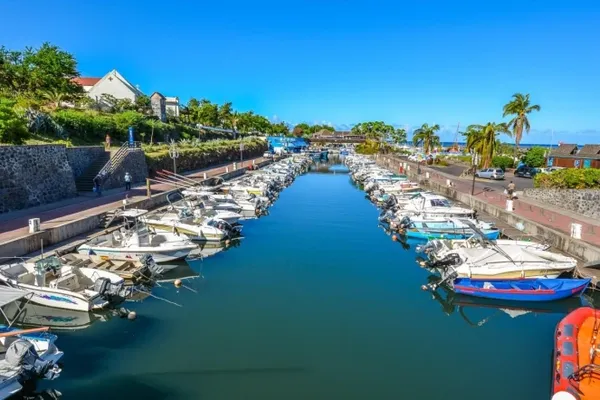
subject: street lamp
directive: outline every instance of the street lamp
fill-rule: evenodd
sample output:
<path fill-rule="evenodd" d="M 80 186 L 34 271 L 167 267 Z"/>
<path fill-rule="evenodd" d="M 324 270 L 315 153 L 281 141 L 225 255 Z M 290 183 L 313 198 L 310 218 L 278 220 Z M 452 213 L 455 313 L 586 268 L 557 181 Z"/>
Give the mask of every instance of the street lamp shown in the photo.
<path fill-rule="evenodd" d="M 472 187 L 471 194 L 473 197 L 474 193 L 475 181 L 476 169 L 479 162 L 479 157 L 477 153 L 475 152 L 474 151 L 472 156 L 473 174 Z"/>
<path fill-rule="evenodd" d="M 177 173 L 176 166 L 176 160 L 180 155 L 180 153 L 174 140 L 172 140 L 170 146 L 169 151 L 169 155 L 173 160 L 173 173 L 175 174 Z"/>

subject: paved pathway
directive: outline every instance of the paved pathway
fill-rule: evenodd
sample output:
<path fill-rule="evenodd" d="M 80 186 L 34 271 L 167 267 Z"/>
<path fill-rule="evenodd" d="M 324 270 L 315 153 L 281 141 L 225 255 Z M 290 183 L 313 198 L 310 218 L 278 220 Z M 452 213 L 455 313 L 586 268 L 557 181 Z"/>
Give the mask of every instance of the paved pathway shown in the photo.
<path fill-rule="evenodd" d="M 514 200 L 513 205 L 513 212 L 517 215 L 521 216 L 530 220 L 568 234 L 571 235 L 571 223 L 577 223 L 582 225 L 582 233 L 581 240 L 600 247 L 600 221 L 577 214 L 569 211 L 546 205 L 528 198 L 522 197 Z M 503 188 L 495 188 L 490 186 L 487 180 L 476 180 L 474 193 L 475 197 L 482 199 L 486 202 L 502 208 L 506 207 L 506 197 L 503 193 Z M 430 174 L 430 180 L 445 184 L 447 179 L 451 180 L 456 190 L 466 193 L 471 193 L 472 187 L 472 178 L 461 178 L 422 166 L 420 171 L 423 175 L 428 171 Z M 412 172 L 417 168 L 416 164 L 410 162 Z M 405 160 L 397 159 L 401 162 L 406 162 Z M 517 195 L 519 192 L 519 187 L 517 187 Z"/>
<path fill-rule="evenodd" d="M 24 236 L 28 234 L 28 219 L 33 218 L 40 218 L 42 230 L 47 229 L 86 216 L 111 211 L 122 206 L 122 202 L 126 197 L 131 201 L 137 201 L 146 198 L 146 184 L 133 186 L 131 191 L 127 192 L 122 189 L 116 189 L 105 191 L 101 197 L 96 197 L 95 194 L 79 196 L 54 203 L 26 209 L 0 215 L 0 243 Z M 225 173 L 226 166 L 232 171 L 232 163 L 222 165 L 193 172 L 185 175 L 192 178 L 202 178 L 204 173 L 211 177 Z M 152 184 L 152 195 L 174 189 L 171 185 L 164 184 Z M 243 166 L 247 167 L 253 160 L 244 160 Z M 263 161 L 262 157 L 254 159 L 256 163 Z"/>

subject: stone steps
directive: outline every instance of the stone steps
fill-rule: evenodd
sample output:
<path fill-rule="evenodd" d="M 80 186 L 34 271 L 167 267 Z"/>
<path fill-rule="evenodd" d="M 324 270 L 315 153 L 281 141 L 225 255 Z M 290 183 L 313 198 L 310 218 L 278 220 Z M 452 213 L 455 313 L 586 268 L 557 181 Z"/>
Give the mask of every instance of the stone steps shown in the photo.
<path fill-rule="evenodd" d="M 89 192 L 93 191 L 93 180 L 100 171 L 104 166 L 110 159 L 110 152 L 106 152 L 100 156 L 86 169 L 84 173 L 75 180 L 76 187 L 78 192 Z"/>

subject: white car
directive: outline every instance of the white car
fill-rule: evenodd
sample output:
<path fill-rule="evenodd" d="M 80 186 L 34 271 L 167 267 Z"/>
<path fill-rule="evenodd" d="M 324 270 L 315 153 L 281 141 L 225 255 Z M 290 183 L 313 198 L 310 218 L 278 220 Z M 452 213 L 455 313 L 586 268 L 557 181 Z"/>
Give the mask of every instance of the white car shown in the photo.
<path fill-rule="evenodd" d="M 498 168 L 488 168 L 486 169 L 480 170 L 475 173 L 475 177 L 485 178 L 490 179 L 498 180 L 502 180 L 506 177 L 504 177 L 504 172 L 502 169 Z"/>

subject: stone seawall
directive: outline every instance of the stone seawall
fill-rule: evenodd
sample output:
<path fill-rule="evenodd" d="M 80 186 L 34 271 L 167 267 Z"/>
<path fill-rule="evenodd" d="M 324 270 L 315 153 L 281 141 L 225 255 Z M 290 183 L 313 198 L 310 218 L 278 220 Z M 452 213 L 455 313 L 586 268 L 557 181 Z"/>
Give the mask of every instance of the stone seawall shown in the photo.
<path fill-rule="evenodd" d="M 600 219 L 600 190 L 588 189 L 533 189 L 524 189 L 524 196 L 543 203 L 561 208 L 578 214 L 597 219 Z"/>
<path fill-rule="evenodd" d="M 67 159 L 71 167 L 75 179 L 82 175 L 92 163 L 98 159 L 105 151 L 104 146 L 82 146 L 80 147 L 76 147 L 66 148 Z"/>
<path fill-rule="evenodd" d="M 64 145 L 37 145 L 33 146 L 0 146 L 0 213 L 41 205 L 77 195 L 72 169 L 69 163 Z"/>

